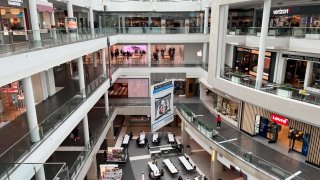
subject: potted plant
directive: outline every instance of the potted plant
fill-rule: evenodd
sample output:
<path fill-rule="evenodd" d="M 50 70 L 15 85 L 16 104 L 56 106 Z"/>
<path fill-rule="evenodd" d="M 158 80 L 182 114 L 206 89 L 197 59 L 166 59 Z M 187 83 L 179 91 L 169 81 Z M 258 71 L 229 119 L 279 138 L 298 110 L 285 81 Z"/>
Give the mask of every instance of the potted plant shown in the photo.
<path fill-rule="evenodd" d="M 287 84 L 284 84 L 282 85 L 277 88 L 277 95 L 284 97 L 291 98 L 292 96 L 293 90 L 294 90 L 291 86 Z"/>
<path fill-rule="evenodd" d="M 235 71 L 231 73 L 231 77 L 232 75 L 231 80 L 231 81 L 236 83 L 240 84 L 243 73 L 241 71 L 235 70 Z"/>

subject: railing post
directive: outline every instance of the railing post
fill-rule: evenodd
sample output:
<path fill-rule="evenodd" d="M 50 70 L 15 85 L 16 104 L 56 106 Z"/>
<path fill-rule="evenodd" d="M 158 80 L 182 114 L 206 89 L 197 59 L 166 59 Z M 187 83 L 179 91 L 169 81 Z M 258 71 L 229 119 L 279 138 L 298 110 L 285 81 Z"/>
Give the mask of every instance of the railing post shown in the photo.
<path fill-rule="evenodd" d="M 10 40 L 12 52 L 16 51 L 15 50 L 13 40 L 13 31 L 9 31 Z"/>

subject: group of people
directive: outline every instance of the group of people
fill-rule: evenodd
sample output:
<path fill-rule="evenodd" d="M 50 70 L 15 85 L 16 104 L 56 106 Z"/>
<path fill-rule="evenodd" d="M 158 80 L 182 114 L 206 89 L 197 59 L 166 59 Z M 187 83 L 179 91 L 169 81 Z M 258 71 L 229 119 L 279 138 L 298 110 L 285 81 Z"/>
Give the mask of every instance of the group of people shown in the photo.
<path fill-rule="evenodd" d="M 174 59 L 175 53 L 175 49 L 174 47 L 170 47 L 168 50 L 168 54 L 170 58 L 171 61 L 175 60 Z M 156 59 L 154 60 L 158 62 L 159 60 L 159 50 L 157 47 L 153 53 L 153 58 Z M 160 51 L 161 57 L 163 59 L 165 58 L 165 54 L 166 50 L 162 48 Z"/>
<path fill-rule="evenodd" d="M 110 52 L 111 58 L 112 60 L 115 56 L 115 58 L 118 58 L 120 55 L 124 57 L 127 57 L 128 60 L 131 55 L 132 57 L 132 53 L 129 51 L 123 51 L 122 49 L 118 50 L 120 49 L 115 49 L 114 53 L 113 51 Z M 136 54 L 140 54 L 142 56 L 146 54 L 146 51 L 144 50 L 135 50 L 134 54 L 135 53 Z"/>

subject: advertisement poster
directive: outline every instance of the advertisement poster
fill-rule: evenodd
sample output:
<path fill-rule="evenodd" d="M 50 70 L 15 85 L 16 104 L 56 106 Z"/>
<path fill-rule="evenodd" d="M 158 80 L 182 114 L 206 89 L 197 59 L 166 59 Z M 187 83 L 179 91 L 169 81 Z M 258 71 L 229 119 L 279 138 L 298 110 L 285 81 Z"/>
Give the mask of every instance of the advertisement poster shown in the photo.
<path fill-rule="evenodd" d="M 172 79 L 171 81 L 167 81 L 156 84 L 151 86 L 151 130 L 152 132 L 156 131 L 169 123 L 173 121 L 173 90 L 174 88 Z"/>
<path fill-rule="evenodd" d="M 66 18 L 66 28 L 69 33 L 72 33 L 77 32 L 77 18 L 75 17 L 70 17 Z"/>

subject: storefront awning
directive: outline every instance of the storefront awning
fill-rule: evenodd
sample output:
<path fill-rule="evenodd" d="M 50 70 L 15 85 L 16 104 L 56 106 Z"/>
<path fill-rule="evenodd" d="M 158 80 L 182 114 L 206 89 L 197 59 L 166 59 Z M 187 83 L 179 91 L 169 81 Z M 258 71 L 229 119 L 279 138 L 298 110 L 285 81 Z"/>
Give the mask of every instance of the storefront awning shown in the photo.
<path fill-rule="evenodd" d="M 40 12 L 53 12 L 54 11 L 53 7 L 39 4 L 35 5 L 37 6 L 37 10 Z"/>

